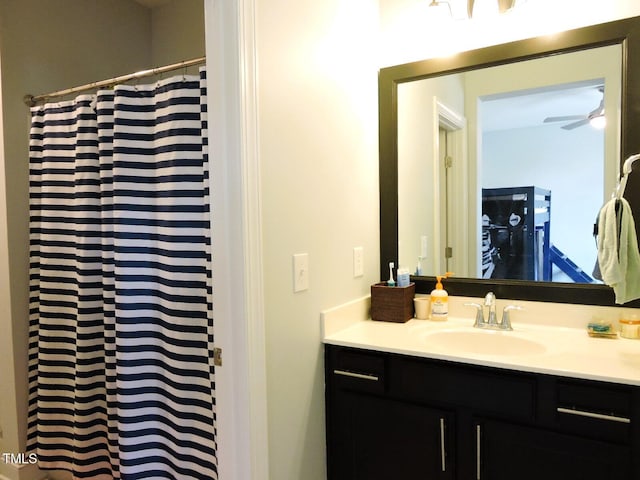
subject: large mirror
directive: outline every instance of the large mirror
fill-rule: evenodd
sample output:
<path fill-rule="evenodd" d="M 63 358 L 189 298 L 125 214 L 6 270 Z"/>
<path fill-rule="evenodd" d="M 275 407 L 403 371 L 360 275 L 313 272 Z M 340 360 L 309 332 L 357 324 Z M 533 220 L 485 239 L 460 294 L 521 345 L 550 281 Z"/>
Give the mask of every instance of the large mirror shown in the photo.
<path fill-rule="evenodd" d="M 598 284 L 591 276 L 596 254 L 591 228 L 597 210 L 615 186 L 620 164 L 629 154 L 640 152 L 640 136 L 633 133 L 640 124 L 640 62 L 629 61 L 640 51 L 640 19 L 634 18 L 566 32 L 550 37 L 526 40 L 467 52 L 445 59 L 434 59 L 386 68 L 380 71 L 381 279 L 386 277 L 390 260 L 416 271 L 420 266 L 423 276 L 414 276 L 418 291 L 428 292 L 433 287 L 432 276 L 446 270 L 456 272 L 456 279 L 448 282 L 450 294 L 479 296 L 491 287 L 500 297 L 613 305 L 612 289 Z M 639 219 L 640 198 L 636 193 L 639 175 L 631 176 L 626 196 Z M 588 123 L 604 109 L 607 127 L 598 131 Z"/>

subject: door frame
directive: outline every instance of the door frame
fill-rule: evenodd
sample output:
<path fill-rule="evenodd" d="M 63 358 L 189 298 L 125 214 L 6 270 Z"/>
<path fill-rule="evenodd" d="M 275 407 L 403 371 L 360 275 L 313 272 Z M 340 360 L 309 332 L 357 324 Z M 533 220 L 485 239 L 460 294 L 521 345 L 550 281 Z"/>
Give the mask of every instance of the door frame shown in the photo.
<path fill-rule="evenodd" d="M 441 213 L 445 211 L 444 205 L 447 199 L 443 197 L 447 189 L 439 187 L 444 176 L 444 164 L 440 161 L 442 154 L 442 149 L 440 143 L 440 129 L 446 130 L 449 138 L 448 145 L 453 162 L 451 169 L 451 192 L 456 198 L 456 202 L 449 202 L 449 222 L 456 226 L 449 241 L 454 253 L 454 258 L 451 269 L 457 276 L 469 277 L 469 240 L 476 238 L 468 236 L 469 228 L 468 189 L 467 122 L 466 118 L 435 95 L 433 99 L 434 124 L 433 140 L 434 175 L 433 196 L 433 232 L 441 231 L 444 224 Z M 434 235 L 433 256 L 442 259 L 439 271 L 434 274 L 444 274 L 444 241 L 445 235 Z"/>
<path fill-rule="evenodd" d="M 265 324 L 261 217 L 260 158 L 259 154 L 255 22 L 255 0 L 204 0 L 207 65 L 208 120 L 211 190 L 212 232 L 213 301 L 216 347 L 222 348 L 222 366 L 216 369 L 217 453 L 220 480 L 267 480 L 269 475 L 268 453 Z"/>

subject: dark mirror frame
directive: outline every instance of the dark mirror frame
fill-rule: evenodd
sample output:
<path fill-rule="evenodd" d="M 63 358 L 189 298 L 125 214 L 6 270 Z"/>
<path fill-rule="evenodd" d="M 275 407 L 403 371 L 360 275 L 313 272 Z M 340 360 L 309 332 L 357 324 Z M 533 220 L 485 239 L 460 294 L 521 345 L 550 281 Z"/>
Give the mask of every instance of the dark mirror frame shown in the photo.
<path fill-rule="evenodd" d="M 640 16 L 616 21 L 572 30 L 550 35 L 463 52 L 447 58 L 429 59 L 381 69 L 379 73 L 379 156 L 380 220 L 380 278 L 384 280 L 388 277 L 388 265 L 392 260 L 398 267 L 398 196 L 397 91 L 398 84 L 434 77 L 576 51 L 617 44 L 622 46 L 622 77 L 620 164 L 631 154 L 640 153 Z M 452 277 L 446 280 L 446 289 L 451 295 L 481 297 L 491 290 L 499 298 L 609 306 L 615 305 L 613 290 L 603 285 L 522 281 L 516 280 L 489 280 Z M 625 197 L 631 205 L 640 239 L 640 171 L 629 176 Z M 435 285 L 435 277 L 415 276 L 411 278 L 416 284 L 416 293 L 429 293 Z M 640 299 L 625 305 L 640 308 Z"/>

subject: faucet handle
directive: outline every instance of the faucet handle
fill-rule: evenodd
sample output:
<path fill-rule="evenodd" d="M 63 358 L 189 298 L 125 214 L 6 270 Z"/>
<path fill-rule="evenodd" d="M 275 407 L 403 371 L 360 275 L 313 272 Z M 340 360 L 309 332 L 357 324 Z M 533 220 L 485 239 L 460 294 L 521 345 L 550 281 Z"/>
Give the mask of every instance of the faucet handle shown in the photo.
<path fill-rule="evenodd" d="M 474 327 L 481 328 L 484 324 L 484 316 L 482 304 L 470 302 L 472 303 L 464 303 L 464 306 L 468 306 L 475 307 L 476 309 L 476 316 L 474 324 Z"/>
<path fill-rule="evenodd" d="M 513 330 L 510 319 L 510 310 L 523 310 L 524 308 L 520 306 L 516 305 L 509 305 L 504 307 L 503 312 L 502 319 L 500 325 L 501 329 L 508 330 Z"/>
<path fill-rule="evenodd" d="M 496 315 L 496 295 L 491 291 L 486 294 L 484 301 L 484 306 L 488 308 L 488 317 L 486 323 L 492 326 L 498 325 Z"/>

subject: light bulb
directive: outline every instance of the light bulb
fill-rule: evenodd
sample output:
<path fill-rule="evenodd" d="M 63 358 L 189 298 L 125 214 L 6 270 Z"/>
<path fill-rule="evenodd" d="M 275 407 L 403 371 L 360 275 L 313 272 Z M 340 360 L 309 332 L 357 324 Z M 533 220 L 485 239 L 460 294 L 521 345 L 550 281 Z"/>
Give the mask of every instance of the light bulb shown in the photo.
<path fill-rule="evenodd" d="M 606 119 L 604 115 L 605 114 L 601 114 L 590 118 L 589 122 L 592 127 L 600 130 L 605 128 L 606 124 Z"/>

